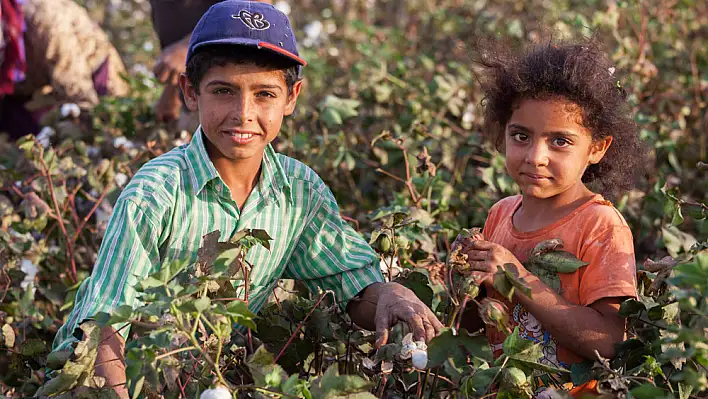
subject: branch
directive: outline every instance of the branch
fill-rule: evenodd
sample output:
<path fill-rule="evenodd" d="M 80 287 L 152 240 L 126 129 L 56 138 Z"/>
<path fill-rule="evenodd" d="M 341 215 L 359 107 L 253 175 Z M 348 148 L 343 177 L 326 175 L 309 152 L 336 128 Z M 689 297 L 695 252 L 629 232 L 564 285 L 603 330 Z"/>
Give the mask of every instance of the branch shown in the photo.
<path fill-rule="evenodd" d="M 284 353 L 286 349 L 292 342 L 295 337 L 301 329 L 306 321 L 312 314 L 326 296 L 330 293 L 334 296 L 334 291 L 328 290 L 323 293 L 320 296 L 313 307 L 303 320 L 299 324 L 297 328 L 290 337 L 279 353 L 274 360 L 275 364 Z"/>
<path fill-rule="evenodd" d="M 39 161 L 42 168 L 42 174 L 47 180 L 52 201 L 57 217 L 60 229 L 65 239 L 70 263 L 70 271 L 69 276 L 72 283 L 77 283 L 77 276 L 76 265 L 73 253 L 73 241 L 69 239 L 69 237 L 64 224 L 62 213 L 60 212 L 60 208 L 55 195 L 54 187 L 49 170 L 43 158 L 44 152 L 43 148 L 40 147 Z"/>
<path fill-rule="evenodd" d="M 181 352 L 193 350 L 197 349 L 197 347 L 193 346 L 188 346 L 190 347 L 179 348 L 165 353 L 160 355 L 156 356 L 154 360 L 158 360 Z"/>
<path fill-rule="evenodd" d="M 75 234 L 73 238 L 73 242 L 76 242 L 85 225 L 101 203 L 107 194 L 111 184 L 107 184 L 104 189 L 99 198 L 97 199 L 92 208 L 77 227 Z"/>

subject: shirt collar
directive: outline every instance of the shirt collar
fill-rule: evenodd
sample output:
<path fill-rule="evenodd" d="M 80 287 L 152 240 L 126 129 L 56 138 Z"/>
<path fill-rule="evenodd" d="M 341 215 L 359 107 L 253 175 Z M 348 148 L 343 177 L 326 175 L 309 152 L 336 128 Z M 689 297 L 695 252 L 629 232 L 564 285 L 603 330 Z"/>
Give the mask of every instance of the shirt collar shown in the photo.
<path fill-rule="evenodd" d="M 186 149 L 187 164 L 190 171 L 190 179 L 195 193 L 199 194 L 206 184 L 213 179 L 219 177 L 218 173 L 207 153 L 201 126 L 196 131 Z"/>
<path fill-rule="evenodd" d="M 186 149 L 188 167 L 191 171 L 191 181 L 195 193 L 199 194 L 209 181 L 216 179 L 221 179 L 208 154 L 206 149 L 204 132 L 200 126 L 194 134 L 190 143 Z M 290 194 L 291 187 L 277 153 L 269 143 L 265 148 L 260 178 L 256 188 L 260 191 L 264 198 L 273 199 L 285 190 Z"/>

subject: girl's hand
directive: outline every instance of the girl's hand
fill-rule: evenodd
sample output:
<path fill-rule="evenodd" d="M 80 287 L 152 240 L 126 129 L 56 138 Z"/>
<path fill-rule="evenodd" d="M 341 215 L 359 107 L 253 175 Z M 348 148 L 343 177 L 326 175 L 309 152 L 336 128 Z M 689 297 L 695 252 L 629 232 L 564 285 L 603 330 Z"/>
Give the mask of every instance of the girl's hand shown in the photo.
<path fill-rule="evenodd" d="M 494 274 L 498 271 L 497 266 L 503 266 L 506 264 L 513 264 L 516 268 L 516 274 L 521 277 L 528 273 L 521 263 L 509 250 L 502 246 L 491 242 L 480 240 L 467 240 L 463 245 L 461 252 L 467 255 L 472 277 L 480 284 L 484 283 L 493 284 Z"/>

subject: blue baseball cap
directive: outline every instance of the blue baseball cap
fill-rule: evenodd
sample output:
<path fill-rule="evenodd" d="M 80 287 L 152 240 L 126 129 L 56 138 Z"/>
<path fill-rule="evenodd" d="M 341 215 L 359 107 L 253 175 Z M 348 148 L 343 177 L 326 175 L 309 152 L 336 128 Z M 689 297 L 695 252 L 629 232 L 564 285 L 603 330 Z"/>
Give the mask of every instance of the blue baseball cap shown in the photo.
<path fill-rule="evenodd" d="M 224 0 L 211 6 L 201 18 L 193 30 L 190 41 L 186 59 L 188 63 L 195 51 L 204 46 L 223 44 L 240 45 L 254 47 L 267 50 L 284 57 L 303 67 L 307 64 L 298 54 L 295 36 L 292 30 L 288 17 L 272 5 L 260 1 Z"/>

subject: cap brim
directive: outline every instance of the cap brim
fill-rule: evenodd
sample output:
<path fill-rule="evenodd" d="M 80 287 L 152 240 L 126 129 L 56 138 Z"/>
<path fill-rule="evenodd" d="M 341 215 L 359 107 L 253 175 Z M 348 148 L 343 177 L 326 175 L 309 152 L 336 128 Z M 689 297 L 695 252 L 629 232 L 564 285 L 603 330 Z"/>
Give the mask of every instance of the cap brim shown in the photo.
<path fill-rule="evenodd" d="M 293 61 L 297 64 L 305 67 L 307 63 L 305 60 L 281 47 L 276 46 L 271 43 L 263 42 L 256 39 L 245 39 L 241 38 L 237 39 L 233 38 L 223 39 L 202 42 L 195 46 L 192 51 L 192 56 L 198 49 L 213 45 L 233 45 L 246 46 L 255 48 L 264 49 Z"/>

